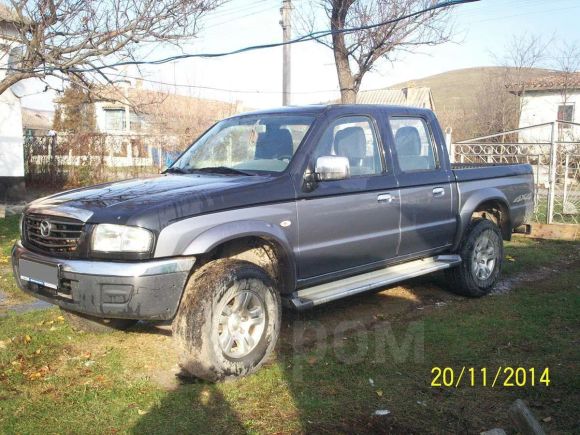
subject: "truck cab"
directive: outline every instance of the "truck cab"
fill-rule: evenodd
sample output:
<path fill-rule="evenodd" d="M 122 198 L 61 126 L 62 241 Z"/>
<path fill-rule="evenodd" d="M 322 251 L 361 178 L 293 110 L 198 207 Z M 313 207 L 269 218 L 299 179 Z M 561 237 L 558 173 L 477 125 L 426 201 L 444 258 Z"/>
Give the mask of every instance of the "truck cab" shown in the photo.
<path fill-rule="evenodd" d="M 500 276 L 504 242 L 515 231 L 529 231 L 526 221 L 533 208 L 533 179 L 530 165 L 492 165 L 464 166 L 451 164 L 439 122 L 429 109 L 372 105 L 328 105 L 276 109 L 244 114 L 220 121 L 200 137 L 161 175 L 71 190 L 34 201 L 23 211 L 22 236 L 13 249 L 13 266 L 19 285 L 25 292 L 58 305 L 72 324 L 88 330 L 123 329 L 138 320 L 171 321 L 185 371 L 211 381 L 251 373 L 267 359 L 277 341 L 283 305 L 293 309 L 304 309 L 439 270 L 446 270 L 450 290 L 472 297 L 487 295 Z"/>

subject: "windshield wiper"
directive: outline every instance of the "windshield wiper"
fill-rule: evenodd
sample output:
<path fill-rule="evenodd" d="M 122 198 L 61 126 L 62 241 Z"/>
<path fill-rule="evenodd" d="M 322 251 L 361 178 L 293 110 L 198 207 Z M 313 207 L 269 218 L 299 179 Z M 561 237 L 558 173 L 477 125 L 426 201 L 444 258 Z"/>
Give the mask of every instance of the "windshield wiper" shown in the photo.
<path fill-rule="evenodd" d="M 224 166 L 218 166 L 214 167 L 193 168 L 194 171 L 213 173 L 220 174 L 224 174 L 243 175 L 252 176 L 256 174 Z"/>
<path fill-rule="evenodd" d="M 166 173 L 171 173 L 182 174 L 186 174 L 191 173 L 179 167 L 170 167 L 163 172 Z"/>

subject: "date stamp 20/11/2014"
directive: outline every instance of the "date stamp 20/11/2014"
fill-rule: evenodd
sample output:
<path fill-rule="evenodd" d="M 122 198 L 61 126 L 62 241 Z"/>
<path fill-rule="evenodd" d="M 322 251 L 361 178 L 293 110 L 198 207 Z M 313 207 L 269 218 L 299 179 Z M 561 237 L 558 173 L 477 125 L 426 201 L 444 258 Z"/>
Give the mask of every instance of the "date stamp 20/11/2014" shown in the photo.
<path fill-rule="evenodd" d="M 484 367 L 481 368 L 464 366 L 459 368 L 445 367 L 433 367 L 431 370 L 431 387 L 437 387 L 458 388 L 462 386 L 473 387 L 503 387 L 507 388 L 520 387 L 534 387 L 539 386 L 548 387 L 550 384 L 550 377 L 549 368 L 520 367 L 500 366 L 495 370 L 489 370 Z"/>

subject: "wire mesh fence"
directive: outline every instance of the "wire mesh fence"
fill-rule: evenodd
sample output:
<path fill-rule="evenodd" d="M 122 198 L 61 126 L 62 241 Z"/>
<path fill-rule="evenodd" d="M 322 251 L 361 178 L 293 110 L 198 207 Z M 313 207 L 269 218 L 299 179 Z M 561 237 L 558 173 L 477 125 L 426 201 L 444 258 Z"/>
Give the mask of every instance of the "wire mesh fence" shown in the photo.
<path fill-rule="evenodd" d="M 455 162 L 479 164 L 507 164 L 526 163 L 532 165 L 535 185 L 535 195 L 534 220 L 543 223 L 557 223 L 580 224 L 580 123 L 556 122 L 546 123 L 483 137 L 476 138 L 455 143 L 451 146 L 452 158 Z"/>

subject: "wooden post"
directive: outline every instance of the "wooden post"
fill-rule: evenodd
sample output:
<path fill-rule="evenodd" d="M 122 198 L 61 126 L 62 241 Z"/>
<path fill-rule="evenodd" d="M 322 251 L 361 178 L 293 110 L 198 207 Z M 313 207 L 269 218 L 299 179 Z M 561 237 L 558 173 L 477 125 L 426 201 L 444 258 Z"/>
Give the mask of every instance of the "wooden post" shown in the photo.
<path fill-rule="evenodd" d="M 509 409 L 508 413 L 512 421 L 516 426 L 519 432 L 520 432 L 524 435 L 545 435 L 545 432 L 540 424 L 536 419 L 533 414 L 521 399 L 517 399 Z"/>

